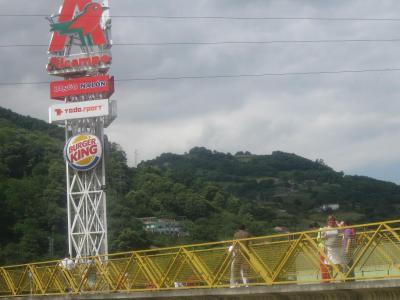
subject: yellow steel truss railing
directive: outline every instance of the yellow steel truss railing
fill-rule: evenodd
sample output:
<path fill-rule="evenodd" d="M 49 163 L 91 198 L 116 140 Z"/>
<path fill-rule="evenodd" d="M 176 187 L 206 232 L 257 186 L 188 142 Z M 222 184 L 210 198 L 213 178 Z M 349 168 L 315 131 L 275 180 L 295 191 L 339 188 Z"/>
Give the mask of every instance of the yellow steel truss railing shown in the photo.
<path fill-rule="evenodd" d="M 394 278 L 400 278 L 400 220 L 352 226 L 356 231 L 352 260 L 346 267 L 335 265 L 329 266 L 329 279 L 322 279 L 321 260 L 330 261 L 324 250 L 319 245 L 318 230 L 260 237 L 243 240 L 236 240 L 122 253 L 99 257 L 93 257 L 82 259 L 71 264 L 64 264 L 60 261 L 55 261 L 5 267 L 0 267 L 0 297 L 31 295 L 74 294 L 89 292 L 103 293 L 121 291 L 131 291 L 228 287 L 233 284 L 249 286 L 329 282 L 353 280 L 364 280 Z"/>

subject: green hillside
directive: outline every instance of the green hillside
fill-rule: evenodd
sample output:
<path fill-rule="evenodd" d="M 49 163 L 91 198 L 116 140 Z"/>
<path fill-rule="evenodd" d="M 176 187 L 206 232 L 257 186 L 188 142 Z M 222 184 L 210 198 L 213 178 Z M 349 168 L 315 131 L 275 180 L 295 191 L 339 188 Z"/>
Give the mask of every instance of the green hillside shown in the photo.
<path fill-rule="evenodd" d="M 338 203 L 341 208 L 334 213 L 340 218 L 359 223 L 385 219 L 398 218 L 400 205 L 400 187 L 395 184 L 359 176 L 347 176 L 326 166 L 322 160 L 314 161 L 292 154 L 277 151 L 269 155 L 254 155 L 248 152 L 240 152 L 232 155 L 197 147 L 182 155 L 166 153 L 153 160 L 143 162 L 136 168 L 127 167 L 125 152 L 116 143 L 108 142 L 106 146 L 106 157 L 108 178 L 107 191 L 110 248 L 112 252 L 159 246 L 218 240 L 231 238 L 234 228 L 240 223 L 246 224 L 254 235 L 272 233 L 275 226 L 286 226 L 292 231 L 307 228 L 309 223 L 317 221 L 323 222 L 328 212 L 322 212 L 320 208 L 324 204 Z M 65 167 L 62 157 L 64 133 L 62 129 L 32 118 L 21 116 L 0 107 L 0 212 L 0 264 L 7 264 L 62 257 L 66 254 L 67 242 L 65 180 Z M 178 238 L 146 233 L 143 229 L 143 224 L 137 219 L 142 217 L 181 218 L 188 235 Z"/>
<path fill-rule="evenodd" d="M 238 222 L 246 223 L 255 235 L 269 233 L 274 226 L 287 226 L 291 231 L 305 229 L 312 222 L 324 222 L 327 212 L 321 212 L 322 205 L 339 203 L 340 209 L 334 213 L 340 219 L 347 219 L 353 222 L 368 222 L 385 219 L 397 218 L 399 212 L 400 196 L 400 187 L 393 183 L 380 181 L 371 178 L 359 176 L 346 176 L 341 172 L 336 172 L 319 160 L 315 162 L 296 155 L 277 151 L 269 155 L 253 155 L 249 153 L 225 154 L 202 148 L 193 148 L 185 155 L 164 154 L 154 160 L 142 163 L 136 172 L 136 177 L 153 172 L 161 178 L 166 178 L 170 181 L 187 188 L 200 198 L 196 203 L 202 203 L 206 209 L 195 208 L 193 212 L 182 209 L 183 205 L 173 205 L 178 203 L 176 194 L 166 193 L 172 202 L 161 209 L 164 213 L 188 216 L 195 224 L 210 225 L 210 233 L 208 239 L 228 238 L 230 230 Z M 142 212 L 142 215 L 157 215 L 160 211 L 155 206 L 154 210 Z M 214 219 L 218 222 L 228 229 L 215 230 Z M 155 198 L 149 197 L 147 210 L 151 210 L 151 205 Z M 144 185 L 138 185 L 135 189 L 142 190 Z M 205 235 L 207 231 L 203 229 L 199 230 Z"/>
<path fill-rule="evenodd" d="M 54 253 L 63 255 L 65 250 L 65 232 L 66 228 L 65 221 L 66 209 L 65 204 L 66 200 L 65 191 L 65 167 L 60 156 L 63 145 L 63 130 L 29 117 L 22 117 L 8 110 L 0 109 L 0 225 L 1 229 L 0 240 L 0 262 L 17 262 L 34 260 L 38 257 L 46 257 L 49 253 L 49 241 L 54 240 Z"/>

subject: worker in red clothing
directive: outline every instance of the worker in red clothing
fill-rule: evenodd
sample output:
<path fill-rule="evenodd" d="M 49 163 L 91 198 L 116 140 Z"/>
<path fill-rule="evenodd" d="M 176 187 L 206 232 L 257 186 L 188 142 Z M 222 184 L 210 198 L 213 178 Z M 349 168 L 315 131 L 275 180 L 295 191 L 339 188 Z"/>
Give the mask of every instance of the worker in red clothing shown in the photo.
<path fill-rule="evenodd" d="M 325 257 L 320 252 L 325 253 L 325 248 L 324 241 L 321 237 L 321 232 L 323 228 L 321 228 L 319 224 L 315 222 L 316 223 L 310 224 L 310 230 L 319 230 L 317 236 L 317 243 L 319 250 L 318 256 L 319 256 L 320 276 L 321 279 L 325 282 L 329 282 L 330 277 L 329 268 L 330 267 L 325 264 Z"/>

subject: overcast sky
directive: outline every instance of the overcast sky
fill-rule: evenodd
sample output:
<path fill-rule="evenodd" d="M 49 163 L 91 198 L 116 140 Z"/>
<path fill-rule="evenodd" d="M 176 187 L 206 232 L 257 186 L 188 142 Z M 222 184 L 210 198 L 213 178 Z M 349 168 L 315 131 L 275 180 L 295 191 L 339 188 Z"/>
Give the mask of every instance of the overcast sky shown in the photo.
<path fill-rule="evenodd" d="M 119 116 L 106 131 L 110 140 L 119 143 L 127 153 L 131 165 L 134 161 L 134 149 L 138 150 L 138 160 L 152 159 L 164 152 L 183 153 L 196 145 L 223 152 L 249 151 L 256 154 L 269 154 L 275 150 L 294 153 L 313 160 L 320 158 L 336 170 L 393 181 L 400 183 L 400 116 L 399 87 L 400 71 L 356 73 L 166 80 L 116 82 L 116 91 L 112 98 L 117 100 Z M 278 20 L 250 19 L 243 20 L 199 18 L 170 19 L 160 18 L 122 18 L 117 16 L 192 16 L 323 18 L 400 18 L 400 0 L 350 0 L 164 0 L 110 0 L 111 14 L 116 16 L 113 21 L 113 39 L 115 43 L 286 41 L 313 40 L 400 39 L 400 21 L 311 20 Z M 291 43 L 147 46 L 113 46 L 113 65 L 110 72 L 116 79 L 194 76 L 307 72 L 399 68 L 400 42 Z M 0 47 L 0 83 L 51 81 L 45 70 L 47 59 L 47 47 Z M 48 120 L 48 106 L 57 102 L 49 100 L 48 84 L 39 85 L 1 86 L 1 105 L 18 113 Z M 48 21 L 41 17 L 2 17 L 0 19 L 0 45 L 23 44 L 47 44 L 50 37 Z M 0 0 L 0 14 L 51 14 L 57 12 L 62 0 Z"/>

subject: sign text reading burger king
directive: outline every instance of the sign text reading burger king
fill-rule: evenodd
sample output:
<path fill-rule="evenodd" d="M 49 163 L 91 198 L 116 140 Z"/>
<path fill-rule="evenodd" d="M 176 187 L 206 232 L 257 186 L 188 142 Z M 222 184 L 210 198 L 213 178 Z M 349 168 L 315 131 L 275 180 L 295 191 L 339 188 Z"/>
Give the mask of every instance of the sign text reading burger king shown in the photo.
<path fill-rule="evenodd" d="M 65 146 L 64 151 L 64 156 L 70 167 L 76 170 L 83 171 L 87 171 L 95 167 L 100 160 L 102 155 L 102 146 L 100 140 L 97 136 L 90 134 L 86 134 L 82 133 L 74 136 L 69 139 Z"/>

